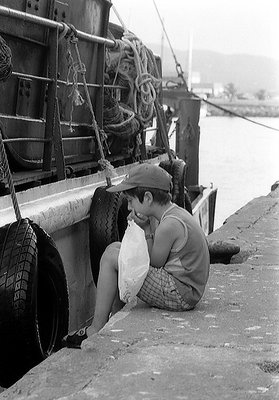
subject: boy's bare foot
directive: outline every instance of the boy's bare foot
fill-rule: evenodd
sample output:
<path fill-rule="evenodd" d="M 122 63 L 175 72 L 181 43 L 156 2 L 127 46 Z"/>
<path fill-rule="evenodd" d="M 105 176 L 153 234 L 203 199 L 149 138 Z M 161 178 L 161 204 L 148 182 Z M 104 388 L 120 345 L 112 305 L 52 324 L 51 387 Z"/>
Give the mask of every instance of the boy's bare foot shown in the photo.
<path fill-rule="evenodd" d="M 82 341 L 81 346 L 81 350 L 90 351 L 94 350 L 96 347 L 95 341 L 91 338 L 96 335 L 97 335 L 98 331 L 91 326 L 90 325 L 88 332 L 88 339 Z"/>

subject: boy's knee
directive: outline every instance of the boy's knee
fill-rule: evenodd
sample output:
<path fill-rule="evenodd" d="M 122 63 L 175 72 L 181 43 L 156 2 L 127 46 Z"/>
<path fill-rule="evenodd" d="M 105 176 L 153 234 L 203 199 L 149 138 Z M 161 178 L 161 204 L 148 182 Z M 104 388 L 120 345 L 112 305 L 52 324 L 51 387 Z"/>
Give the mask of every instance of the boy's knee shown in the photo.
<path fill-rule="evenodd" d="M 107 246 L 105 251 L 108 250 L 114 249 L 118 249 L 119 251 L 121 244 L 121 242 L 114 242 L 112 243 Z"/>
<path fill-rule="evenodd" d="M 118 264 L 118 257 L 120 249 L 120 245 L 118 246 L 118 242 L 111 243 L 113 244 L 108 245 L 103 254 L 101 259 L 101 263 L 105 262 L 108 263 L 108 262 L 111 264 Z M 120 244 L 120 241 L 119 243 Z"/>

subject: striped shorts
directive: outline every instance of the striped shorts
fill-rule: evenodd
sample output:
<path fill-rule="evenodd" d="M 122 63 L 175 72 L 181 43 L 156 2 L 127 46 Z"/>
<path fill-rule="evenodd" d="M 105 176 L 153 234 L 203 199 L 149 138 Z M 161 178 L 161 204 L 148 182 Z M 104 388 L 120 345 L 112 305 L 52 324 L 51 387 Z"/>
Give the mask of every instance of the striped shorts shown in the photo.
<path fill-rule="evenodd" d="M 157 308 L 175 311 L 185 311 L 193 308 L 193 306 L 190 306 L 182 297 L 178 291 L 173 277 L 163 268 L 155 268 L 150 265 L 148 273 L 142 286 L 140 290 L 137 295 L 141 300 L 153 307 L 157 307 Z"/>

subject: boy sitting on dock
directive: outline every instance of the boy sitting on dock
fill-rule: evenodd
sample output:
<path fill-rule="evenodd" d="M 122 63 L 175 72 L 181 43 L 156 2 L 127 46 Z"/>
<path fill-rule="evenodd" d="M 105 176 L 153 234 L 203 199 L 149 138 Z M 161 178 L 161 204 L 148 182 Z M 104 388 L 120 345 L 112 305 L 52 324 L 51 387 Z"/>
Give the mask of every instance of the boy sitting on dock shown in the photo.
<path fill-rule="evenodd" d="M 183 311 L 193 309 L 202 296 L 208 279 L 210 262 L 207 242 L 203 231 L 190 213 L 184 209 L 171 202 L 172 177 L 161 167 L 146 163 L 142 163 L 131 169 L 127 177 L 119 184 L 106 189 L 111 192 L 123 191 L 128 201 L 128 208 L 130 212 L 128 219 L 133 219 L 144 231 L 150 257 L 150 267 L 144 282 L 137 296 L 143 301 L 153 307 L 175 311 Z M 108 320 L 113 307 L 114 312 L 119 311 L 123 306 L 118 293 L 118 258 L 121 242 L 115 242 L 107 247 L 101 259 L 97 290 L 96 304 L 93 322 L 89 328 L 84 328 L 65 337 L 65 343 L 67 347 L 80 348 L 81 342 L 89 335 L 97 332 L 104 327 Z M 154 216 L 159 222 L 158 228 L 152 233 L 150 220 Z"/>

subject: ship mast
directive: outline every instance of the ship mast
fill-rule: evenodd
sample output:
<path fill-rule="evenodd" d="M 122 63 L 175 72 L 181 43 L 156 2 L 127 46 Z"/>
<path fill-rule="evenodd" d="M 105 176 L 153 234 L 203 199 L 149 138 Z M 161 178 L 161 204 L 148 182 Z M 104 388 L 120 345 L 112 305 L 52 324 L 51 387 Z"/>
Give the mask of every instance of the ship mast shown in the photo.
<path fill-rule="evenodd" d="M 162 66 L 163 64 L 164 48 L 164 29 L 162 29 L 161 40 L 161 48 L 160 55 Z M 162 20 L 164 24 L 164 19 L 162 19 Z"/>
<path fill-rule="evenodd" d="M 189 36 L 188 60 L 188 78 L 187 80 L 188 90 L 191 91 L 192 77 L 192 61 L 193 43 L 193 33 L 191 30 Z"/>

